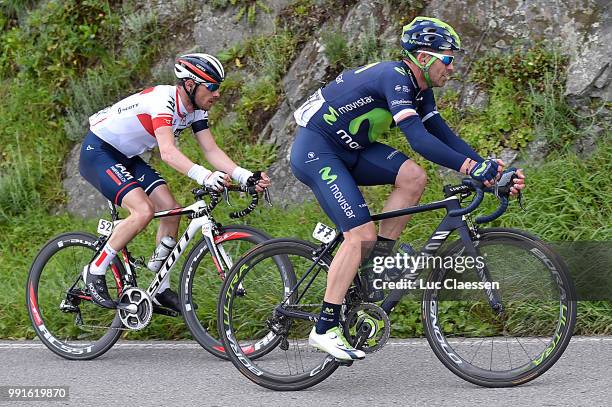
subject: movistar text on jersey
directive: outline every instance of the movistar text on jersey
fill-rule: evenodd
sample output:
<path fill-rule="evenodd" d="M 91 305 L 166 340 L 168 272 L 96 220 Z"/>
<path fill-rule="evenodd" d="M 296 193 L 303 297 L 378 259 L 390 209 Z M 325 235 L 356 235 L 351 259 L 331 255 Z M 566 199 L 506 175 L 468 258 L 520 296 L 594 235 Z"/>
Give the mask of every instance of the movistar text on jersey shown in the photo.
<path fill-rule="evenodd" d="M 338 110 L 341 114 L 347 113 L 348 111 L 352 111 L 352 110 L 366 105 L 373 102 L 374 100 L 372 96 L 365 96 L 367 97 L 362 97 L 359 99 L 353 102 L 340 107 Z"/>

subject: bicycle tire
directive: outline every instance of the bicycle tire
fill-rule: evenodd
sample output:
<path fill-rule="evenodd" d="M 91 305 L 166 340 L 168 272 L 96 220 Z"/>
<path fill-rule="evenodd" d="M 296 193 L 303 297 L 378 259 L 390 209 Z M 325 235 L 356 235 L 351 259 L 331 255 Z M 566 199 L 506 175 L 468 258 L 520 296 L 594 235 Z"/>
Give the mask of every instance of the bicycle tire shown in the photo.
<path fill-rule="evenodd" d="M 211 332 L 211 326 L 215 331 L 217 327 L 216 314 L 216 302 L 221 284 L 221 280 L 217 278 L 217 273 L 215 268 L 198 271 L 201 264 L 214 265 L 207 256 L 209 251 L 205 241 L 201 239 L 193 248 L 188 255 L 183 267 L 180 278 L 180 294 L 182 315 L 189 330 L 195 340 L 207 351 L 213 355 L 225 360 L 229 359 L 221 342 L 215 332 Z M 271 239 L 269 235 L 258 229 L 243 225 L 229 225 L 221 228 L 218 243 L 225 246 L 230 242 L 241 242 L 250 244 L 248 249 L 258 244 Z M 207 299 L 201 295 L 207 295 L 215 300 L 213 308 L 204 305 Z M 194 295 L 194 285 L 198 279 L 204 287 L 196 290 L 200 294 Z M 193 305 L 194 301 L 198 306 L 197 311 Z M 264 352 L 257 352 L 256 356 Z M 203 263 L 205 259 L 209 260 Z"/>
<path fill-rule="evenodd" d="M 59 309 L 60 302 L 65 296 L 65 291 L 47 297 L 47 291 L 51 292 L 53 280 L 62 277 L 55 274 L 48 283 L 41 285 L 41 279 L 46 265 L 50 273 L 53 269 L 53 262 L 57 261 L 60 265 L 55 270 L 62 271 L 66 262 L 64 258 L 72 248 L 83 248 L 85 251 L 78 261 L 74 261 L 70 268 L 76 266 L 75 272 L 70 271 L 67 281 L 75 281 L 80 278 L 83 266 L 94 256 L 98 240 L 96 236 L 83 232 L 68 232 L 51 238 L 39 252 L 31 266 L 26 286 L 26 304 L 31 322 L 35 332 L 45 346 L 58 355 L 68 360 L 87 360 L 99 357 L 111 348 L 121 336 L 123 325 L 116 310 L 107 310 L 97 306 L 90 301 L 85 301 L 81 303 L 99 315 L 106 313 L 107 321 L 114 314 L 107 331 L 102 336 L 91 343 L 69 342 L 76 335 L 76 339 L 82 339 L 87 331 L 86 326 L 81 326 L 81 332 L 75 331 L 73 327 L 69 327 L 68 320 Z M 125 273 L 124 265 L 115 257 L 112 267 L 116 282 L 121 282 Z M 67 290 L 71 287 L 66 285 L 64 280 L 64 284 L 60 284 L 60 289 Z M 52 331 L 61 331 L 62 335 L 70 335 L 64 339 L 60 339 L 60 333 Z M 57 313 L 53 314 L 54 305 L 58 305 Z M 117 290 L 118 294 L 122 288 L 118 284 Z M 100 327 L 99 331 L 103 332 L 106 327 Z M 44 294 L 43 298 L 39 297 L 40 291 Z M 90 335 L 93 329 L 89 328 Z M 75 323 L 76 328 L 80 326 Z"/>
<path fill-rule="evenodd" d="M 335 371 L 339 365 L 332 356 L 317 351 L 305 350 L 303 356 L 299 347 L 305 340 L 298 338 L 291 338 L 293 349 L 298 349 L 302 372 L 297 375 L 298 363 L 296 359 L 296 375 L 292 375 L 290 366 L 288 375 L 281 375 L 269 372 L 262 365 L 279 367 L 278 362 L 289 364 L 292 359 L 287 353 L 289 349 L 289 333 L 286 337 L 287 349 L 283 350 L 282 346 L 276 346 L 274 352 L 256 360 L 244 352 L 234 324 L 238 307 L 236 299 L 241 297 L 237 295 L 236 287 L 242 283 L 248 286 L 251 276 L 248 274 L 256 270 L 258 272 L 269 271 L 266 261 L 279 255 L 289 259 L 290 269 L 279 269 L 282 286 L 278 287 L 280 295 L 275 296 L 267 294 L 261 297 L 261 302 L 269 301 L 268 310 L 261 312 L 264 316 L 269 315 L 275 317 L 275 306 L 286 297 L 299 278 L 295 273 L 295 264 L 299 261 L 292 256 L 302 258 L 305 264 L 314 264 L 315 252 L 319 247 L 308 242 L 296 239 L 274 239 L 257 246 L 244 255 L 233 267 L 223 284 L 218 303 L 218 318 L 219 330 L 225 349 L 229 349 L 228 356 L 236 368 L 251 381 L 266 388 L 279 391 L 295 391 L 311 387 L 325 379 Z M 290 329 L 303 332 L 309 332 L 312 321 L 292 319 L 288 325 Z M 280 342 L 282 338 L 273 331 L 263 332 L 258 336 L 273 342 Z M 327 270 L 332 258 L 328 255 L 319 262 L 321 269 Z M 313 353 L 313 366 L 304 367 L 304 358 L 310 357 L 305 352 Z M 317 308 L 320 308 L 322 293 L 317 293 Z M 287 303 L 294 303 L 298 294 L 293 293 Z M 271 275 L 266 275 L 261 281 L 269 281 L 273 279 Z M 259 264 L 263 264 L 263 268 L 255 268 Z M 326 282 L 326 274 L 320 282 Z M 235 323 L 241 325 L 241 320 Z"/>
<path fill-rule="evenodd" d="M 470 362 L 459 352 L 470 345 L 470 354 L 473 347 L 465 334 L 463 340 L 448 340 L 453 337 L 443 332 L 454 328 L 444 328 L 445 324 L 452 327 L 452 322 L 444 321 L 445 317 L 441 305 L 446 303 L 440 300 L 442 290 L 433 287 L 435 282 L 443 282 L 449 272 L 448 268 L 435 268 L 429 276 L 427 288 L 423 295 L 422 315 L 425 335 L 432 349 L 440 361 L 455 374 L 468 382 L 485 387 L 510 387 L 526 383 L 538 377 L 552 367 L 561 356 L 569 344 L 576 321 L 576 300 L 575 289 L 566 266 L 561 258 L 543 242 L 533 235 L 519 230 L 501 228 L 479 229 L 477 245 L 480 254 L 495 245 L 505 246 L 509 250 L 521 250 L 528 256 L 521 263 L 520 273 L 538 266 L 538 270 L 548 270 L 550 280 L 543 277 L 542 292 L 559 292 L 559 309 L 556 311 L 556 300 L 549 300 L 537 293 L 528 293 L 514 294 L 519 289 L 500 291 L 504 303 L 513 305 L 516 318 L 512 316 L 512 311 L 505 310 L 501 330 L 504 335 L 500 339 L 492 329 L 493 335 L 487 338 L 487 347 L 490 338 L 491 350 L 489 370 L 477 365 L 474 360 L 485 339 L 480 342 Z M 506 348 L 510 369 L 501 354 L 497 358 L 505 363 L 506 369 L 493 371 L 493 351 L 496 344 Z M 554 328 L 554 333 L 548 343 L 538 338 L 538 319 L 543 320 L 543 324 Z M 522 351 L 529 360 L 517 366 L 512 366 L 512 354 L 522 356 Z M 518 317 L 534 323 L 529 329 L 529 336 L 521 324 L 515 322 Z M 456 241 L 447 249 L 446 255 L 456 253 L 462 246 L 460 241 Z M 547 325 L 545 311 L 549 309 L 549 315 L 558 315 L 559 319 L 556 323 L 552 321 Z M 514 338 L 518 345 L 508 341 L 507 333 L 512 330 L 521 335 Z M 541 352 L 530 350 L 535 346 L 540 347 L 538 341 L 546 345 Z M 513 274 L 529 281 L 531 276 L 523 277 L 517 273 Z M 532 309 L 532 314 L 522 313 L 526 309 Z M 487 259 L 487 267 L 493 263 L 491 259 Z M 522 286 L 523 292 L 529 286 Z"/>

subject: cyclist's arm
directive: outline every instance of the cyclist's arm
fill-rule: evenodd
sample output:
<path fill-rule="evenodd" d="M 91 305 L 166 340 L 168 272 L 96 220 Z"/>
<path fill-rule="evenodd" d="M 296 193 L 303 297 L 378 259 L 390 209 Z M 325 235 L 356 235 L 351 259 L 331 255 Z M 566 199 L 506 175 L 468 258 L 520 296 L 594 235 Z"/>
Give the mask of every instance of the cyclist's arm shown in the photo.
<path fill-rule="evenodd" d="M 186 175 L 187 175 L 189 171 L 195 164 L 176 147 L 174 135 L 171 126 L 157 127 L 154 132 L 160 151 L 161 159 L 170 166 L 176 170 Z"/>
<path fill-rule="evenodd" d="M 476 153 L 468 144 L 453 132 L 438 112 L 436 106 L 433 91 L 430 89 L 422 92 L 423 100 L 422 108 L 418 110 L 427 131 L 454 150 L 472 159 L 480 162 L 484 160 L 481 156 Z"/>
<path fill-rule="evenodd" d="M 475 163 L 469 158 L 453 149 L 428 132 L 424 126 L 416 112 L 410 112 L 403 115 L 397 119 L 397 124 L 404 134 L 410 145 L 414 150 L 428 160 L 448 168 L 464 173 L 468 172 Z"/>
<path fill-rule="evenodd" d="M 195 132 L 195 136 L 204 154 L 207 161 L 216 169 L 224 172 L 231 175 L 238 166 L 227 155 L 224 151 L 219 148 L 215 141 L 209 128 L 208 128 Z"/>

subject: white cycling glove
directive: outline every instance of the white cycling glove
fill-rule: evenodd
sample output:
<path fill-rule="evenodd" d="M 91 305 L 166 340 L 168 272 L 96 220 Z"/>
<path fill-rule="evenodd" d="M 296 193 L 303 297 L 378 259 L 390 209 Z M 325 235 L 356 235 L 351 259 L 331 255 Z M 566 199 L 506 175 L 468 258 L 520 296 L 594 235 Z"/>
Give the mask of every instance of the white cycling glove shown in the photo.
<path fill-rule="evenodd" d="M 226 173 L 219 171 L 215 171 L 207 177 L 204 181 L 204 185 L 213 189 L 217 191 L 221 191 L 225 186 L 225 179 Z"/>
<path fill-rule="evenodd" d="M 213 172 L 197 164 L 193 164 L 195 165 L 188 171 L 187 176 L 194 180 L 200 185 L 206 186 L 214 189 L 218 191 L 222 189 L 225 185 L 224 181 L 225 173 L 218 171 Z"/>
<path fill-rule="evenodd" d="M 241 167 L 236 167 L 232 173 L 231 175 L 233 179 L 241 185 L 246 185 L 247 181 L 253 174 L 252 172 Z"/>

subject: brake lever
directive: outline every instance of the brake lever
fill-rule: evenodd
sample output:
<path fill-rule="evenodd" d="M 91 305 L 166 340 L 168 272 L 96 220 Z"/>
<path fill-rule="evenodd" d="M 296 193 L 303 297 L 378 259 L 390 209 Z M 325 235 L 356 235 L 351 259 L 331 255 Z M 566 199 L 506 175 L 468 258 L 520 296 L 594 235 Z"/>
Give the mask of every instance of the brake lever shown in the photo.
<path fill-rule="evenodd" d="M 269 188 L 264 188 L 264 198 L 267 204 L 271 207 L 273 206 L 270 195 L 268 189 Z"/>
<path fill-rule="evenodd" d="M 526 210 L 524 206 L 523 205 L 523 198 L 522 191 L 520 190 L 518 190 L 517 199 L 520 208 L 525 211 Z"/>
<path fill-rule="evenodd" d="M 228 190 L 226 186 L 224 186 L 223 191 L 223 197 L 228 206 L 232 206 L 232 204 L 230 202 Z"/>

